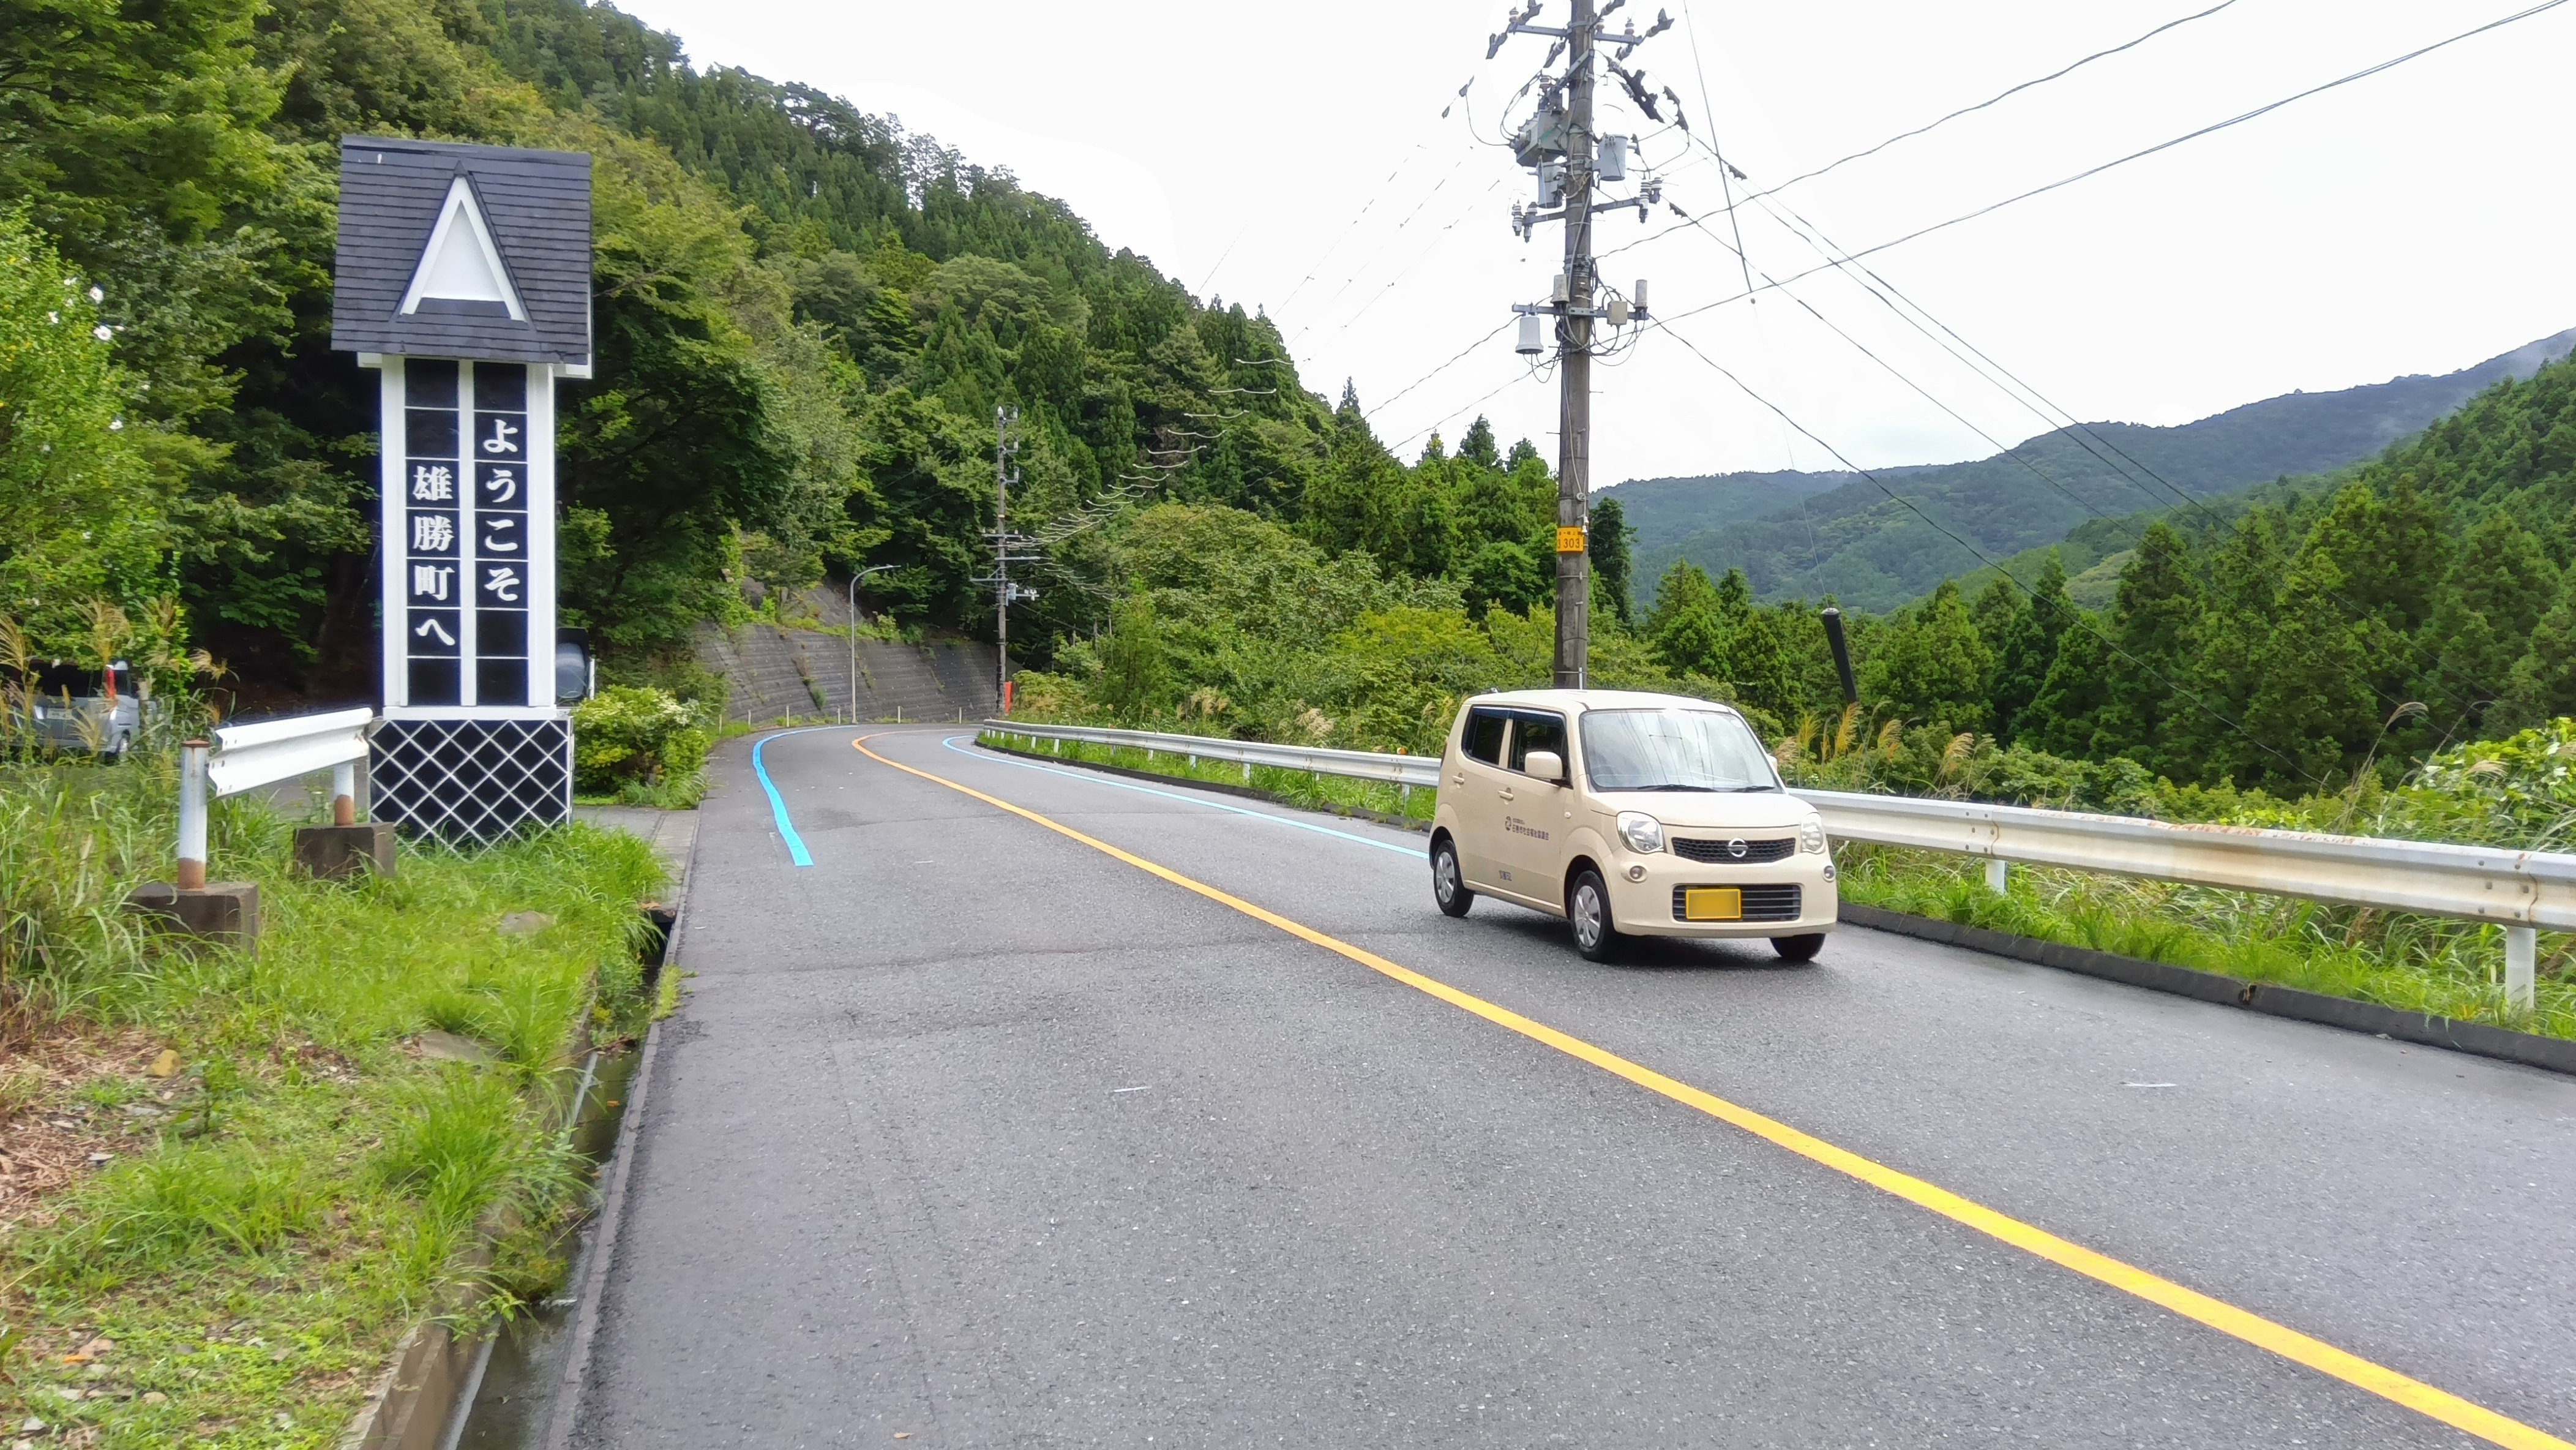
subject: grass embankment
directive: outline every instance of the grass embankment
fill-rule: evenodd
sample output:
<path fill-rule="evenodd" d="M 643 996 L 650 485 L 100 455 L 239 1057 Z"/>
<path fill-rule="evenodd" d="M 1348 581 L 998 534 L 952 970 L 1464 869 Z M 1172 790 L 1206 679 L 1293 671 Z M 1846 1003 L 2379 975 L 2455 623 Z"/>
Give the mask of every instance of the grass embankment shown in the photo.
<path fill-rule="evenodd" d="M 167 765 L 146 760 L 121 767 L 0 770 L 0 955 L 8 1009 L 0 1024 L 0 1344 L 0 1430 L 73 1450 L 177 1445 L 321 1447 L 333 1443 L 411 1324 L 426 1315 L 544 1292 L 562 1272 L 548 1245 L 588 1186 L 553 1122 L 573 1050 L 632 1037 L 648 1018 L 637 905 L 660 885 L 660 869 L 641 841 L 576 825 L 476 855 L 405 847 L 396 878 L 329 886 L 287 874 L 289 824 L 257 802 L 221 801 L 213 813 L 211 875 L 260 883 L 265 930 L 255 955 L 149 934 L 117 908 L 128 887 L 166 872 L 172 789 Z M 489 1231 L 499 1242 L 488 1267 L 468 1253 Z"/>
<path fill-rule="evenodd" d="M 1844 842 L 1837 847 L 1843 899 L 1907 913 L 2414 1011 L 2576 1040 L 2576 984 L 2566 975 L 2576 938 L 2543 933 L 2536 1012 L 2509 1011 L 2503 995 L 2501 928 L 2259 895 L 2016 865 L 2004 896 L 1986 890 L 1983 860 Z M 1400 803 L 1395 787 L 1255 766 L 1250 786 L 1296 807 L 1341 811 L 1359 808 L 1426 822 L 1435 800 L 1422 789 Z M 1182 780 L 1243 786 L 1242 767 L 1155 752 L 1063 742 L 1061 754 L 983 733 L 981 743 L 1025 755 L 1108 764 Z"/>
<path fill-rule="evenodd" d="M 1027 740 L 988 730 L 980 733 L 977 742 L 989 748 L 1040 759 L 1104 764 L 1184 781 L 1251 789 L 1286 805 L 1347 815 L 1372 814 L 1392 821 L 1428 823 L 1434 803 L 1434 792 L 1421 787 L 1408 791 L 1390 784 L 1311 774 L 1291 769 L 1239 763 L 1201 760 L 1193 764 L 1184 754 L 1047 739 L 1032 750 Z"/>
<path fill-rule="evenodd" d="M 2576 986 L 2564 972 L 2575 938 L 2542 933 L 2536 1011 L 2508 1010 L 2502 988 L 2501 927 L 2253 894 L 2015 864 L 2002 896 L 1985 888 L 1983 860 L 1846 842 L 1837 848 L 1843 899 L 1921 916 L 2387 1006 L 2576 1040 Z"/>

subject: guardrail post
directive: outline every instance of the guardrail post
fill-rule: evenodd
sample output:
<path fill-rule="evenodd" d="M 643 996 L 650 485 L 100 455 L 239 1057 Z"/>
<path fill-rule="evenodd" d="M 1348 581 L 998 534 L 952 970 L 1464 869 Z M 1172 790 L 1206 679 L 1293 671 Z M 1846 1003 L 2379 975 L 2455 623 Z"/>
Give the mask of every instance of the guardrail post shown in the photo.
<path fill-rule="evenodd" d="M 176 870 L 174 884 L 181 891 L 203 891 L 207 878 L 207 762 L 210 742 L 194 738 L 183 744 L 181 767 Z"/>
<path fill-rule="evenodd" d="M 1988 859 L 1985 869 L 1985 883 L 1988 890 L 1999 895 L 2007 894 L 2010 862 L 2004 858 L 1994 857 Z"/>
<path fill-rule="evenodd" d="M 333 824 L 340 827 L 350 827 L 356 824 L 355 778 L 356 774 L 354 762 L 343 762 L 333 767 Z"/>
<path fill-rule="evenodd" d="M 2508 1009 L 2521 1014 L 2533 1011 L 2536 1005 L 2536 929 L 2528 926 L 2508 926 L 2505 930 L 2505 960 L 2504 987 Z"/>

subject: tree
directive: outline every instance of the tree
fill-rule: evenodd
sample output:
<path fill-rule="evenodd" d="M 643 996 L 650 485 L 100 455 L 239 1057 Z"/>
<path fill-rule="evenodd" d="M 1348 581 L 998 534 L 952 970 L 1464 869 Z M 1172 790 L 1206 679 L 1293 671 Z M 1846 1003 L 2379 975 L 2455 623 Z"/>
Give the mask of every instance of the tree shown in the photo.
<path fill-rule="evenodd" d="M 1151 596 L 1139 594 L 1122 601 L 1114 611 L 1112 627 L 1098 648 L 1102 671 L 1100 690 L 1102 700 L 1131 722 L 1162 714 L 1171 704 L 1172 678 L 1164 640 Z"/>
<path fill-rule="evenodd" d="M 18 215 L 0 211 L 0 612 L 15 617 L 40 651 L 67 652 L 88 633 L 87 603 L 104 599 L 140 617 L 144 601 L 168 590 L 160 565 L 165 498 L 138 446 L 139 429 L 126 425 L 131 383 L 115 365 L 92 298 L 52 248 Z"/>
<path fill-rule="evenodd" d="M 2189 676 L 2203 606 L 2200 588 L 2188 561 L 2188 546 L 2181 535 L 2160 520 L 2144 529 L 2134 556 L 2124 568 L 2108 632 L 2116 661 L 2104 683 L 2101 706 L 2093 721 L 2094 750 L 2101 754 L 2123 754 L 2162 774 L 2172 769 L 2177 751 L 2168 723 L 2185 704 L 2176 695 Z"/>
<path fill-rule="evenodd" d="M 2007 744 L 2020 737 L 2024 716 L 2040 693 L 2057 655 L 2060 641 L 2075 617 L 2075 608 L 2067 592 L 2067 576 L 2056 550 L 2045 556 L 2026 604 L 2020 601 L 2008 580 L 1998 579 L 1979 601 L 1980 633 L 1988 642 L 1996 664 L 1988 692 L 1995 735 Z"/>
<path fill-rule="evenodd" d="M 1645 622 L 1644 634 L 1657 659 L 1674 674 L 1722 676 L 1722 656 L 1730 637 L 1718 590 L 1695 564 L 1677 559 L 1659 581 L 1654 602 Z"/>
<path fill-rule="evenodd" d="M 2576 570 L 2570 571 L 2552 607 L 2539 621 L 2522 656 L 2510 671 L 2502 698 L 2488 716 L 2492 733 L 2500 734 L 2530 728 L 2557 717 L 2576 716 Z"/>
<path fill-rule="evenodd" d="M 1989 709 L 1985 688 L 1994 663 L 1955 580 L 1946 580 L 1894 627 L 1867 664 L 1862 689 L 1864 704 L 1899 719 L 1922 722 L 1944 732 L 1982 730 L 1988 725 Z"/>
<path fill-rule="evenodd" d="M 1784 722 L 1795 722 L 1802 704 L 1796 657 L 1783 630 L 1788 617 L 1781 610 L 1752 610 L 1733 634 L 1725 653 L 1725 672 L 1739 702 L 1753 706 Z"/>
<path fill-rule="evenodd" d="M 1632 561 L 1631 544 L 1634 531 L 1624 521 L 1624 506 L 1614 497 L 1598 497 L 1591 505 L 1587 551 L 1593 575 L 1598 584 L 1598 592 L 1607 598 L 1621 627 L 1633 625 L 1630 594 Z M 1486 452 L 1491 452 L 1489 437 Z"/>
<path fill-rule="evenodd" d="M 2272 631 L 2255 662 L 2257 682 L 2242 723 L 2262 753 L 2253 761 L 2258 783 L 2295 792 L 2316 787 L 2373 741 L 2382 720 L 2364 680 L 2365 659 L 2360 629 L 2346 617 L 2338 600 L 2346 581 L 2326 550 L 2303 547 L 2282 586 Z"/>
<path fill-rule="evenodd" d="M 2211 783 L 2226 777 L 2250 782 L 2262 772 L 2266 755 L 2241 728 L 2261 677 L 2262 657 L 2275 628 L 2275 613 L 2284 563 L 2271 511 L 2257 508 L 2242 518 L 2210 560 L 2210 580 L 2194 663 L 2186 681 L 2194 700 L 2179 703 L 2166 719 L 2167 767 L 2175 778 Z"/>
<path fill-rule="evenodd" d="M 2019 716 L 2017 740 L 2046 753 L 2077 759 L 2098 759 L 2117 751 L 2097 750 L 2098 721 L 2107 700 L 2109 676 L 2117 661 L 2104 639 L 2104 625 L 2089 614 L 2081 614 L 2061 636 L 2057 652 L 2031 705 Z"/>

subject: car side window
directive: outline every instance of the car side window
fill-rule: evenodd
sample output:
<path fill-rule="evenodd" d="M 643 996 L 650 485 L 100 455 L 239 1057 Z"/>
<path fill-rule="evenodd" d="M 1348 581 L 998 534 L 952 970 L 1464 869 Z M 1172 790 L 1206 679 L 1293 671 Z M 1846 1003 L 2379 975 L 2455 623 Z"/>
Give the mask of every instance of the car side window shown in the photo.
<path fill-rule="evenodd" d="M 1533 750 L 1554 752 L 1562 762 L 1566 759 L 1566 731 L 1562 718 L 1551 715 L 1522 714 L 1514 717 L 1516 726 L 1511 739 L 1509 753 L 1509 769 L 1526 774 L 1525 757 Z"/>
<path fill-rule="evenodd" d="M 1462 739 L 1462 748 L 1469 757 L 1487 764 L 1499 765 L 1502 759 L 1507 717 L 1499 713 L 1485 710 L 1471 710 Z"/>

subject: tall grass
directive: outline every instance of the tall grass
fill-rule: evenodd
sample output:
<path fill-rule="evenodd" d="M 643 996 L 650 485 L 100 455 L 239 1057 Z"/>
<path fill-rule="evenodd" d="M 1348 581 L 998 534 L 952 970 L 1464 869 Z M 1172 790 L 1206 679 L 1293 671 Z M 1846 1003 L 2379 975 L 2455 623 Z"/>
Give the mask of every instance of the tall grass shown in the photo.
<path fill-rule="evenodd" d="M 1844 899 L 2003 932 L 2431 1014 L 2576 1039 L 2576 985 L 2565 972 L 2576 938 L 2544 932 L 2535 1011 L 2511 1009 L 2503 993 L 2500 927 L 2256 894 L 2015 864 L 2004 895 L 1986 889 L 1981 859 L 1846 842 L 1837 848 Z"/>
<path fill-rule="evenodd" d="M 582 1190 L 580 1171 L 537 1107 L 579 1046 L 636 1030 L 651 1009 L 638 960 L 650 930 L 635 908 L 661 886 L 660 869 L 643 841 L 576 825 L 474 853 L 405 841 L 393 878 L 317 883 L 287 870 L 289 822 L 257 799 L 218 801 L 210 815 L 210 876 L 259 884 L 264 924 L 255 952 L 150 931 L 119 909 L 126 892 L 170 869 L 176 770 L 157 752 L 120 764 L 0 763 L 0 917 L 8 1027 L 17 1032 L 137 1029 L 176 1052 L 183 1068 L 169 1079 L 108 1075 L 75 1095 L 7 1079 L 6 1107 L 89 1112 L 96 1131 L 119 1133 L 117 1158 L 0 1236 L 0 1317 L 42 1344 L 104 1333 L 129 1352 L 185 1357 L 197 1376 L 155 1385 L 188 1409 L 180 1421 L 130 1398 L 58 1403 L 46 1379 L 75 1372 L 21 1356 L 0 1388 L 0 1418 L 97 1427 L 105 1447 L 201 1437 L 229 1445 L 305 1444 L 344 1417 L 406 1324 L 460 1285 L 492 1284 L 462 1253 L 488 1228 L 541 1240 Z M 477 1040 L 490 1060 L 473 1065 L 423 1061 L 414 1039 L 435 1027 Z M 527 935 L 496 930 L 512 912 L 540 912 L 552 922 Z M 544 1256 L 525 1248 L 504 1255 L 521 1266 Z M 246 1334 L 267 1347 L 232 1354 Z M 218 1337 L 208 1325 L 257 1325 Z"/>

